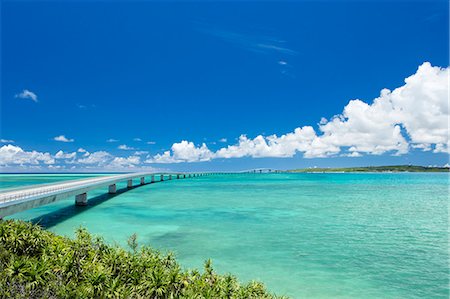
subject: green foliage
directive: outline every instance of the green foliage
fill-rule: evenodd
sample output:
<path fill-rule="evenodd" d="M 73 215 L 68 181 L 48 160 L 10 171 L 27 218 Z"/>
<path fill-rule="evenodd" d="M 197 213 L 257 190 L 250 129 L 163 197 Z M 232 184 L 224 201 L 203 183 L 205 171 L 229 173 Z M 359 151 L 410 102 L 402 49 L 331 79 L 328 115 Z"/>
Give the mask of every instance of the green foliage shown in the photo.
<path fill-rule="evenodd" d="M 450 167 L 430 167 L 410 165 L 397 165 L 393 166 L 374 166 L 362 167 L 340 168 L 311 168 L 290 170 L 287 172 L 307 172 L 305 173 L 314 172 L 449 172 Z"/>
<path fill-rule="evenodd" d="M 182 270 L 172 254 L 163 254 L 148 247 L 142 246 L 138 249 L 137 236 L 133 234 L 128 241 L 131 251 L 106 245 L 102 239 L 93 237 L 83 228 L 77 229 L 75 240 L 56 235 L 26 221 L 0 221 L 0 298 L 7 298 L 278 298 L 274 295 L 269 294 L 260 282 L 251 282 L 242 286 L 233 275 L 219 275 L 214 272 L 210 259 L 205 262 L 204 272 Z"/>

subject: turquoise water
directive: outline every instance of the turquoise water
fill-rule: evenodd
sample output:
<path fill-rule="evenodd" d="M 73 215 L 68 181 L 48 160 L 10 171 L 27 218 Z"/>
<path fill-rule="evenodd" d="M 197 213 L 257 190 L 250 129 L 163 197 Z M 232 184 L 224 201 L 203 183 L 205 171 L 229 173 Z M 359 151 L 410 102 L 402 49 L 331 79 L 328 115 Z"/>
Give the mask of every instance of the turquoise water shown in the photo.
<path fill-rule="evenodd" d="M 14 215 L 8 218 L 39 219 L 49 230 L 72 237 L 74 229 L 81 225 L 110 242 L 125 245 L 128 236 L 136 231 L 140 243 L 175 252 L 182 265 L 188 268 L 201 267 L 205 259 L 212 258 L 214 267 L 221 273 L 230 272 L 237 275 L 241 281 L 256 279 L 263 281 L 271 291 L 297 298 L 449 298 L 448 232 L 449 174 L 403 173 L 399 174 L 280 174 L 228 175 L 171 181 L 143 186 L 115 196 L 102 195 L 105 190 L 98 190 L 89 194 L 91 201 L 88 207 L 74 207 L 73 198 Z M 32 175 L 1 175 L 0 180 L 10 182 L 1 186 L 13 187 L 43 180 Z M 68 176 L 51 175 L 46 177 L 45 182 L 75 178 Z"/>

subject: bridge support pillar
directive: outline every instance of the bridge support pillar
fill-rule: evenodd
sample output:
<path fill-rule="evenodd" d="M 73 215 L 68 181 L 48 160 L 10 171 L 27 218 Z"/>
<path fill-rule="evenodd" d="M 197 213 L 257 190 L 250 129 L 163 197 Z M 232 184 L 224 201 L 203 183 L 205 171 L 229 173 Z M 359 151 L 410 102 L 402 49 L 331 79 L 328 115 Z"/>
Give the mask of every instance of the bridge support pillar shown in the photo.
<path fill-rule="evenodd" d="M 169 180 L 172 180 L 172 175 L 169 175 Z"/>
<path fill-rule="evenodd" d="M 180 179 L 180 175 L 178 174 L 177 173 L 176 179 Z"/>
<path fill-rule="evenodd" d="M 113 185 L 109 185 L 108 189 L 108 193 L 111 194 L 115 194 L 117 189 L 116 184 L 111 184 Z"/>
<path fill-rule="evenodd" d="M 184 173 L 183 178 L 186 178 L 186 175 Z"/>
<path fill-rule="evenodd" d="M 142 177 L 140 179 L 140 184 L 143 185 L 145 184 L 145 179 L 146 178 Z"/>
<path fill-rule="evenodd" d="M 75 205 L 78 206 L 86 206 L 87 204 L 87 193 L 84 193 L 76 195 L 75 200 Z"/>
<path fill-rule="evenodd" d="M 127 180 L 127 188 L 129 188 L 129 189 L 133 187 L 133 185 L 132 180 Z"/>
<path fill-rule="evenodd" d="M 164 175 L 161 175 L 160 177 L 160 181 L 164 181 Z"/>
<path fill-rule="evenodd" d="M 151 183 L 154 183 L 155 181 L 155 177 L 153 174 L 151 177 Z"/>
<path fill-rule="evenodd" d="M 191 174 L 190 173 L 188 177 L 191 178 Z"/>

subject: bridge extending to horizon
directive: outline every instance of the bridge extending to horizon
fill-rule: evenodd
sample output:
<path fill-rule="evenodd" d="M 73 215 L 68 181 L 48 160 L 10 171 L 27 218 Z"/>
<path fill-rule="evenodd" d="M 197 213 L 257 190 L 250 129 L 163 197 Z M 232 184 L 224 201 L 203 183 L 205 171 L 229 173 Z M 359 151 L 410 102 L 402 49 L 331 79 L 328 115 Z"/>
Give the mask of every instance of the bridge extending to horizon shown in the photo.
<path fill-rule="evenodd" d="M 117 192 L 117 184 L 126 182 L 128 189 L 148 184 L 170 180 L 193 178 L 222 174 L 262 173 L 272 172 L 272 170 L 264 169 L 253 169 L 239 172 L 212 172 L 190 173 L 131 173 L 72 180 L 64 181 L 56 183 L 33 185 L 3 190 L 0 193 L 0 219 L 7 216 L 23 211 L 58 201 L 73 196 L 75 197 L 75 205 L 80 206 L 87 205 L 87 193 L 92 190 L 104 187 L 107 187 L 107 193 L 114 194 Z"/>
<path fill-rule="evenodd" d="M 7 189 L 0 193 L 0 219 L 6 216 L 47 204 L 52 203 L 75 195 L 75 205 L 82 206 L 87 204 L 87 193 L 92 190 L 104 187 L 107 187 L 107 193 L 112 194 L 117 193 L 117 183 L 127 182 L 127 189 L 148 184 L 170 180 L 201 177 L 225 173 L 212 173 L 131 173 L 74 180 L 70 180 L 56 183 L 34 185 L 10 189 Z"/>

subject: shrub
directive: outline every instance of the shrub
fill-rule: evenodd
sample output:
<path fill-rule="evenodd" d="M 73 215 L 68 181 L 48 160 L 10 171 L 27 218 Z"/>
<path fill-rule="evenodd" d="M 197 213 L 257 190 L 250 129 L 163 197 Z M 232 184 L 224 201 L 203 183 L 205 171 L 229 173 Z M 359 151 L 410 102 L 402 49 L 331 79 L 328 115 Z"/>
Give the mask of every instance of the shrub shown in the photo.
<path fill-rule="evenodd" d="M 138 247 L 136 235 L 132 235 L 129 240 L 130 251 L 116 246 L 109 246 L 100 238 L 95 238 L 82 228 L 77 230 L 75 239 L 58 236 L 28 222 L 9 220 L 0 222 L 0 298 L 7 298 L 278 298 L 267 292 L 263 284 L 253 281 L 242 286 L 233 275 L 219 275 L 214 272 L 210 259 L 206 261 L 204 272 L 182 270 L 171 253 L 163 254 L 146 246 Z"/>

